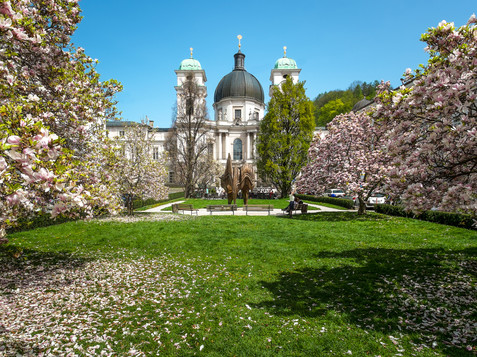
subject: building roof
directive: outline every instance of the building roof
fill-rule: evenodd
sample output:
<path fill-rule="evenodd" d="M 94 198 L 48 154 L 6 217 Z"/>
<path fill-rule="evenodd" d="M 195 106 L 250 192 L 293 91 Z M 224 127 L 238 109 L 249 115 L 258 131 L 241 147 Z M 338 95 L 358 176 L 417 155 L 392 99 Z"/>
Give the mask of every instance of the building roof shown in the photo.
<path fill-rule="evenodd" d="M 370 105 L 375 102 L 373 101 L 375 100 L 369 100 L 365 98 L 363 98 L 354 105 L 352 109 L 353 112 L 357 112 L 363 109 L 369 105 Z"/>
<path fill-rule="evenodd" d="M 202 70 L 200 63 L 198 60 L 192 58 L 188 58 L 183 60 L 180 65 L 179 70 Z"/>
<path fill-rule="evenodd" d="M 284 56 L 284 57 L 278 59 L 275 63 L 274 69 L 298 69 L 296 62 L 292 59 Z"/>
<path fill-rule="evenodd" d="M 141 123 L 136 122 L 132 121 L 112 120 L 109 120 L 107 121 L 106 122 L 106 128 L 116 127 L 117 128 L 125 128 L 131 125 L 140 124 L 141 126 Z M 171 129 L 169 128 L 155 128 L 151 126 L 152 125 L 145 123 L 147 124 L 142 124 L 150 128 L 150 130 L 158 132 L 167 132 Z"/>
<path fill-rule="evenodd" d="M 245 55 L 239 51 L 239 52 L 234 55 L 235 61 L 235 66 L 234 70 L 222 78 L 222 79 L 217 86 L 214 96 L 214 102 L 216 103 L 225 98 L 247 98 L 256 100 L 264 104 L 264 94 L 262 86 L 256 78 L 245 70 L 244 65 L 244 61 Z"/>
<path fill-rule="evenodd" d="M 136 122 L 131 121 L 113 120 L 107 120 L 106 122 L 106 126 L 109 127 L 125 127 L 129 125 L 135 124 L 139 124 Z"/>

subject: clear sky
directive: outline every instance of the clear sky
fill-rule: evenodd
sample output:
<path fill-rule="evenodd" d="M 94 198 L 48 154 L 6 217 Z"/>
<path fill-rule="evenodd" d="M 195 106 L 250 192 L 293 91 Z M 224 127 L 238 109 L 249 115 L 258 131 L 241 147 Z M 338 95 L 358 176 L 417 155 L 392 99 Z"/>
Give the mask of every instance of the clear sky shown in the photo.
<path fill-rule="evenodd" d="M 176 70 L 183 59 L 190 57 L 189 48 L 194 47 L 194 58 L 199 60 L 207 75 L 208 105 L 211 118 L 214 91 L 221 78 L 233 70 L 233 56 L 238 50 L 237 34 L 242 34 L 242 52 L 246 55 L 244 67 L 262 83 L 267 103 L 270 72 L 276 60 L 283 56 L 283 46 L 287 46 L 287 57 L 293 58 L 301 70 L 300 79 L 306 81 L 307 95 L 312 100 L 320 93 L 335 89 L 345 89 L 354 81 L 390 80 L 393 86 L 397 86 L 406 68 L 416 68 L 429 59 L 419 36 L 430 27 L 436 27 L 441 20 L 453 22 L 458 26 L 464 25 L 472 14 L 477 12 L 477 0 L 336 0 L 326 1 L 314 0 L 276 1 L 250 0 L 235 1 L 143 0 L 135 2 L 128 0 L 80 0 L 83 18 L 72 40 L 74 44 L 85 48 L 85 53 L 100 61 L 97 68 L 103 80 L 114 78 L 123 84 L 125 90 L 117 96 L 118 106 L 124 120 L 139 121 L 147 115 L 159 127 L 170 127 L 175 96 Z"/>

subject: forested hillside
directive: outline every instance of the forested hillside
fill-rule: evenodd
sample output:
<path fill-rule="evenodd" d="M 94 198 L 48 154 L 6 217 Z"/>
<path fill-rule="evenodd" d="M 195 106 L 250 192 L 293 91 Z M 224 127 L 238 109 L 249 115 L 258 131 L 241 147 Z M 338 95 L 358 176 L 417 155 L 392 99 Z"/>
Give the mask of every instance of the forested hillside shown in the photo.
<path fill-rule="evenodd" d="M 334 90 L 320 94 L 314 99 L 315 111 L 315 118 L 316 126 L 325 127 L 336 115 L 350 112 L 354 105 L 363 98 L 369 99 L 373 99 L 376 93 L 376 89 L 379 83 L 376 79 L 375 81 L 369 83 L 360 81 L 355 81 L 345 90 Z"/>

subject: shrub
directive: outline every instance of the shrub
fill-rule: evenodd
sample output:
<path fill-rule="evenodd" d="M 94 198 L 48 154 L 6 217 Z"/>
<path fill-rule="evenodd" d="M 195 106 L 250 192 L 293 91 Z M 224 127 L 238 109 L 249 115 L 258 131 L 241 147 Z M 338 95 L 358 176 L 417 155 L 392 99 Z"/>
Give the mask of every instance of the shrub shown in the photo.
<path fill-rule="evenodd" d="M 318 202 L 327 203 L 346 208 L 351 209 L 355 208 L 354 207 L 354 203 L 352 200 L 339 198 L 329 197 L 319 197 L 315 196 L 307 195 L 296 194 L 295 196 L 303 200 L 311 201 L 314 202 Z"/>
<path fill-rule="evenodd" d="M 401 206 L 395 206 L 384 204 L 380 204 L 375 207 L 376 212 L 394 216 L 408 217 L 422 220 L 437 223 L 459 227 L 469 229 L 477 229 L 476 220 L 472 215 L 437 211 L 425 211 L 419 214 L 415 214 L 411 211 L 407 211 Z"/>
<path fill-rule="evenodd" d="M 141 199 L 138 199 L 134 200 L 133 205 L 133 209 L 137 209 L 142 207 L 156 204 L 179 198 L 184 197 L 184 192 L 177 192 L 169 194 L 168 199 L 160 200 L 155 200 L 150 198 L 145 200 Z"/>
<path fill-rule="evenodd" d="M 170 193 L 169 196 L 169 200 L 173 200 L 175 199 L 184 197 L 185 195 L 184 191 L 180 192 Z"/>
<path fill-rule="evenodd" d="M 415 214 L 410 211 L 406 211 L 402 206 L 396 205 L 382 204 L 378 204 L 376 205 L 375 206 L 375 212 L 381 213 L 394 216 L 406 217 L 415 218 Z"/>

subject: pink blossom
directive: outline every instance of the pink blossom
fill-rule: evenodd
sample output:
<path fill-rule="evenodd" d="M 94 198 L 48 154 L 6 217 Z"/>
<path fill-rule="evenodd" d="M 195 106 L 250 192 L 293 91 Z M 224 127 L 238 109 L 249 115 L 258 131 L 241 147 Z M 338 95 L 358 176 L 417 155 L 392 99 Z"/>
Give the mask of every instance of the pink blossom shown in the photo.
<path fill-rule="evenodd" d="M 20 137 L 16 135 L 13 135 L 8 137 L 7 142 L 12 145 L 19 145 L 21 141 L 21 139 Z"/>
<path fill-rule="evenodd" d="M 20 196 L 18 194 L 14 193 L 14 194 L 6 196 L 6 200 L 8 204 L 8 205 L 12 206 L 17 205 L 20 201 Z"/>
<path fill-rule="evenodd" d="M 0 174 L 4 172 L 8 166 L 6 161 L 4 157 L 0 157 Z"/>
<path fill-rule="evenodd" d="M 7 29 L 11 28 L 12 22 L 10 18 L 0 18 L 0 28 Z"/>
<path fill-rule="evenodd" d="M 28 39 L 28 35 L 25 33 L 23 29 L 19 29 L 17 28 L 18 29 L 13 29 L 13 34 L 16 38 L 20 40 L 24 40 Z"/>
<path fill-rule="evenodd" d="M 4 1 L 1 8 L 0 9 L 0 13 L 4 14 L 5 15 L 10 17 L 13 16 L 13 10 L 11 6 L 10 0 L 5 0 L 7 1 Z"/>
<path fill-rule="evenodd" d="M 11 75 L 7 75 L 6 78 L 9 85 L 13 85 L 14 79 L 15 78 Z"/>

